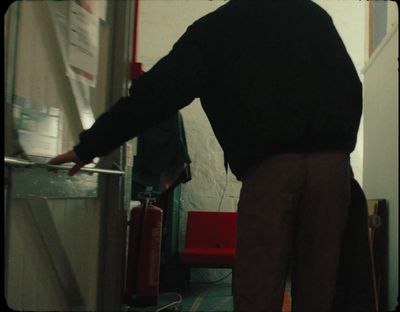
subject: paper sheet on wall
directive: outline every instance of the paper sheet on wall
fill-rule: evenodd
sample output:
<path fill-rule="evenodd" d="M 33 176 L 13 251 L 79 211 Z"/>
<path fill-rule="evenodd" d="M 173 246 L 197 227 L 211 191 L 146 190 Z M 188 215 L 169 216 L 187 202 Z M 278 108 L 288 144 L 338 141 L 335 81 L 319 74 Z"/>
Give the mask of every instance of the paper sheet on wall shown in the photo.
<path fill-rule="evenodd" d="M 68 52 L 68 63 L 67 74 L 70 78 L 78 80 L 92 87 L 96 87 L 98 69 L 99 53 L 99 18 L 94 14 L 89 1 L 81 1 L 82 6 L 71 0 L 70 4 Z"/>
<path fill-rule="evenodd" d="M 105 0 L 95 0 L 97 1 L 92 1 L 93 13 L 97 16 L 104 21 L 106 21 L 107 13 L 107 1 Z"/>
<path fill-rule="evenodd" d="M 63 130 L 62 121 L 62 112 L 59 108 L 45 106 L 35 101 L 14 95 L 13 98 L 13 112 L 14 124 L 18 134 L 18 140 L 27 155 L 34 156 L 54 157 L 61 152 L 62 134 Z"/>

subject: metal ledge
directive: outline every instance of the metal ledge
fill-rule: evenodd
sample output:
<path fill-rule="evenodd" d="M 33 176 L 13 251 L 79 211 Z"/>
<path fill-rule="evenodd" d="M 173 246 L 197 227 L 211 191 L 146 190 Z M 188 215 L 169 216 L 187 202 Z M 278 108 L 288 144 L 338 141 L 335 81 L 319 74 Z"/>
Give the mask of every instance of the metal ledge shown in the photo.
<path fill-rule="evenodd" d="M 73 166 L 59 165 L 53 165 L 46 163 L 40 163 L 27 160 L 9 157 L 5 156 L 4 161 L 6 166 L 14 167 L 37 168 L 43 168 L 57 170 L 70 170 Z M 80 171 L 82 172 L 95 173 L 103 174 L 118 175 L 125 175 L 125 171 L 96 168 L 87 168 L 83 167 Z"/>

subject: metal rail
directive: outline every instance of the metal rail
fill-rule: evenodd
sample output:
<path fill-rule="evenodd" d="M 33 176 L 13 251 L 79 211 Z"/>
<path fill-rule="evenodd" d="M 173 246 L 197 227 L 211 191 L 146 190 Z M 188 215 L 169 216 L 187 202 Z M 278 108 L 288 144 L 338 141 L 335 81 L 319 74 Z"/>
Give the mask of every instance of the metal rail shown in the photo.
<path fill-rule="evenodd" d="M 27 160 L 14 158 L 5 156 L 4 161 L 6 166 L 14 167 L 37 168 L 43 168 L 57 170 L 70 170 L 73 166 L 61 165 L 54 165 L 46 163 L 40 163 Z M 126 172 L 119 170 L 114 170 L 98 168 L 87 168 L 83 167 L 80 171 L 84 172 L 95 173 L 105 174 L 118 175 L 124 175 Z"/>

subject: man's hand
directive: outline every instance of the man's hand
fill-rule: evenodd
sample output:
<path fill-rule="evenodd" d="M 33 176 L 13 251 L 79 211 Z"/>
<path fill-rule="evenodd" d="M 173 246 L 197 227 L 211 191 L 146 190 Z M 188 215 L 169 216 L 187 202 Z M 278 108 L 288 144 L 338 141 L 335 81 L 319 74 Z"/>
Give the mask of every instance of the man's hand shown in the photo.
<path fill-rule="evenodd" d="M 85 164 L 85 163 L 80 160 L 74 151 L 73 152 L 72 150 L 68 152 L 57 156 L 53 158 L 49 161 L 49 164 L 56 165 L 60 165 L 66 163 L 72 162 L 76 164 L 69 170 L 68 174 L 71 176 L 75 175 Z"/>

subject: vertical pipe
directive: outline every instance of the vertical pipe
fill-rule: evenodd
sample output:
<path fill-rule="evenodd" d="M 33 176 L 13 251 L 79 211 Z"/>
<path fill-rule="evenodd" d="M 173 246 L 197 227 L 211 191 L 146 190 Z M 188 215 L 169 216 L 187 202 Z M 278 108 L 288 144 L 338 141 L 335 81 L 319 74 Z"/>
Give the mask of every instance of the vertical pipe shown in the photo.
<path fill-rule="evenodd" d="M 133 11 L 134 16 L 133 20 L 134 24 L 133 33 L 133 50 L 132 48 L 133 54 L 133 63 L 136 63 L 137 61 L 137 45 L 138 27 L 138 22 L 139 4 L 139 0 L 133 0 L 134 2 L 134 13 Z"/>
<path fill-rule="evenodd" d="M 374 30 L 373 28 L 374 24 L 373 26 L 373 1 L 370 1 L 368 7 L 368 54 L 368 58 L 370 58 L 373 52 L 373 44 L 374 46 L 373 37 Z"/>
<path fill-rule="evenodd" d="M 132 55 L 131 72 L 131 76 L 130 78 L 132 81 L 137 79 L 143 74 L 142 65 L 142 64 L 137 62 L 137 49 L 138 43 L 137 45 L 138 37 L 138 27 L 139 5 L 139 0 L 133 0 L 134 2 L 134 19 L 133 40 Z"/>

